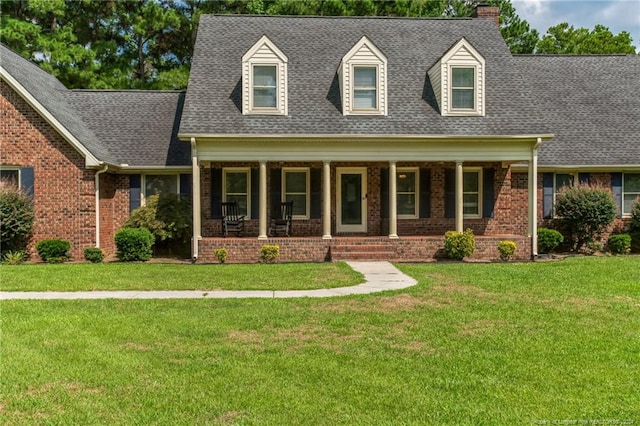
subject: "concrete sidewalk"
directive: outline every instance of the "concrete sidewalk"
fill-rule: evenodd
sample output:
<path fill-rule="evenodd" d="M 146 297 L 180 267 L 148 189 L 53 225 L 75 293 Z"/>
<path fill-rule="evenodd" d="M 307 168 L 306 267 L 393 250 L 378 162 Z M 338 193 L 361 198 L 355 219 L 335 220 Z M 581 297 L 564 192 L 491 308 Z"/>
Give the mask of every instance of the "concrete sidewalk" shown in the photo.
<path fill-rule="evenodd" d="M 366 294 L 390 290 L 396 290 L 406 288 L 417 284 L 416 280 L 402 273 L 389 262 L 380 261 L 378 262 L 346 262 L 352 269 L 363 274 L 365 279 L 364 283 L 350 287 L 308 290 L 270 291 L 242 291 L 222 290 L 208 291 L 204 290 L 188 291 L 108 291 L 54 292 L 0 292 L 0 300 L 33 299 L 67 299 L 71 300 L 84 299 L 172 299 L 201 298 L 270 298 L 331 297 L 355 294 Z"/>

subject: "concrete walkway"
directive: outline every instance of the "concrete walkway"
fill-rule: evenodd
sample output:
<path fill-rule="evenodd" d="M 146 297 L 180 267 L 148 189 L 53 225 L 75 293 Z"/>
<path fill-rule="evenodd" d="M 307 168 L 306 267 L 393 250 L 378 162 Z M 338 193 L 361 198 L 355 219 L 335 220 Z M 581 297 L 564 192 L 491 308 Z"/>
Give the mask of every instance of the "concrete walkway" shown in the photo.
<path fill-rule="evenodd" d="M 326 289 L 277 291 L 252 291 L 215 290 L 209 291 L 202 290 L 190 291 L 90 291 L 68 292 L 0 292 L 0 300 L 32 299 L 169 299 L 204 298 L 270 298 L 331 297 L 355 294 L 366 294 L 390 290 L 395 290 L 407 288 L 416 284 L 416 280 L 402 273 L 389 262 L 378 261 L 380 262 L 346 262 L 351 268 L 364 275 L 365 282 L 356 286 Z"/>

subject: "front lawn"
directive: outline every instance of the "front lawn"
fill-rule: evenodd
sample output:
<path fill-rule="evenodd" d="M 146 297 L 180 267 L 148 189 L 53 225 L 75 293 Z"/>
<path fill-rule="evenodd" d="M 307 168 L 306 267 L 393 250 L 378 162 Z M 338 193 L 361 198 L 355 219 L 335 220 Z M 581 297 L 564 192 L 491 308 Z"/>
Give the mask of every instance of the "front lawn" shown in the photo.
<path fill-rule="evenodd" d="M 318 263 L 260 264 L 249 265 L 243 264 L 219 264 L 207 265 L 143 263 L 103 263 L 98 264 L 80 263 L 76 264 L 52 264 L 0 265 L 0 291 L 84 291 L 107 290 L 304 290 L 341 287 L 356 285 L 364 281 L 362 275 L 352 270 L 345 263 Z"/>
<path fill-rule="evenodd" d="M 400 292 L 322 299 L 172 300 L 0 301 L 2 328 L 0 343 L 0 418 L 3 424 L 197 424 L 314 425 L 357 424 L 496 425 L 519 424 L 634 424 L 640 421 L 640 265 L 638 257 L 576 258 L 547 263 L 482 264 L 442 263 L 398 266 L 419 280 L 419 285 Z"/>

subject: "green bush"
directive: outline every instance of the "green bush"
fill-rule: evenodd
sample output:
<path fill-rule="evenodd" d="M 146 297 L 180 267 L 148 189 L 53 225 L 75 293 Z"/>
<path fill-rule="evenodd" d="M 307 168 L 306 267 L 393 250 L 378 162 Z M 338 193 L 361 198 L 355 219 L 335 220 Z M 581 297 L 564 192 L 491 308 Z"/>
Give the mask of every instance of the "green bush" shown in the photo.
<path fill-rule="evenodd" d="M 31 197 L 23 191 L 14 185 L 4 182 L 0 182 L 0 248 L 3 252 L 24 250 L 32 233 L 34 217 L 34 209 Z"/>
<path fill-rule="evenodd" d="M 225 263 L 228 255 L 228 249 L 225 247 L 221 247 L 216 249 L 215 250 L 214 252 L 216 257 L 220 263 Z"/>
<path fill-rule="evenodd" d="M 506 261 L 512 259 L 515 254 L 517 247 L 516 242 L 507 240 L 499 241 L 498 248 L 499 255 L 501 260 Z"/>
<path fill-rule="evenodd" d="M 66 261 L 70 257 L 68 252 L 69 252 L 71 246 L 69 241 L 58 239 L 48 239 L 37 242 L 36 249 L 41 259 L 48 263 L 58 263 Z"/>
<path fill-rule="evenodd" d="M 84 251 L 84 256 L 85 260 L 86 260 L 93 263 L 101 263 L 104 259 L 104 255 L 103 251 L 99 248 L 95 247 L 91 247 L 89 248 L 85 248 Z"/>
<path fill-rule="evenodd" d="M 640 199 L 637 199 L 633 206 L 632 205 L 631 219 L 629 227 L 629 233 L 632 239 L 631 247 L 631 251 L 636 252 L 640 252 Z"/>
<path fill-rule="evenodd" d="M 26 252 L 21 250 L 16 251 L 9 251 L 4 254 L 2 258 L 2 263 L 9 265 L 15 265 L 22 264 L 26 260 L 27 256 Z"/>
<path fill-rule="evenodd" d="M 272 263 L 276 261 L 279 256 L 280 252 L 280 245 L 263 245 L 261 248 L 261 258 L 262 262 L 267 263 Z"/>
<path fill-rule="evenodd" d="M 124 224 L 123 227 L 130 228 L 145 228 L 151 231 L 155 239 L 155 242 L 162 242 L 167 240 L 185 242 L 190 241 L 191 235 L 191 229 L 192 215 L 190 202 L 183 199 L 176 195 L 170 194 L 164 194 L 160 195 L 154 195 L 146 198 L 145 205 L 133 211 L 131 215 Z"/>
<path fill-rule="evenodd" d="M 472 229 L 467 229 L 462 233 L 451 231 L 446 232 L 444 238 L 445 250 L 448 257 L 452 259 L 461 260 L 465 257 L 471 256 L 475 250 L 475 239 Z"/>
<path fill-rule="evenodd" d="M 616 218 L 617 208 L 615 200 L 610 190 L 604 187 L 593 185 L 579 185 L 563 189 L 556 197 L 555 211 L 563 227 L 568 233 L 569 241 L 573 250 L 578 251 L 584 247 L 588 242 L 595 242 L 601 239 L 602 235 Z"/>
<path fill-rule="evenodd" d="M 622 234 L 612 234 L 609 238 L 607 242 L 607 247 L 610 252 L 614 254 L 626 254 L 630 252 L 631 246 L 631 235 L 624 233 Z"/>
<path fill-rule="evenodd" d="M 538 239 L 538 249 L 539 253 L 546 254 L 552 253 L 564 240 L 563 235 L 559 231 L 542 227 L 538 229 L 537 233 Z"/>
<path fill-rule="evenodd" d="M 152 257 L 152 247 L 154 243 L 154 236 L 147 228 L 122 228 L 115 234 L 115 242 L 117 249 L 117 256 L 122 261 L 146 261 Z"/>

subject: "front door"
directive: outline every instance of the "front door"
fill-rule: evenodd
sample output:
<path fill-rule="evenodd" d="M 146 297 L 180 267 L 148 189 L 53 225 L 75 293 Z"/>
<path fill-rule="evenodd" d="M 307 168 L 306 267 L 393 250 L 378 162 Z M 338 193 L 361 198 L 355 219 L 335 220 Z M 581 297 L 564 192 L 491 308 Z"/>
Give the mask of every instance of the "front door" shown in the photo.
<path fill-rule="evenodd" d="M 366 180 L 367 172 L 367 168 L 337 168 L 337 232 L 366 232 L 367 204 L 367 184 Z"/>

